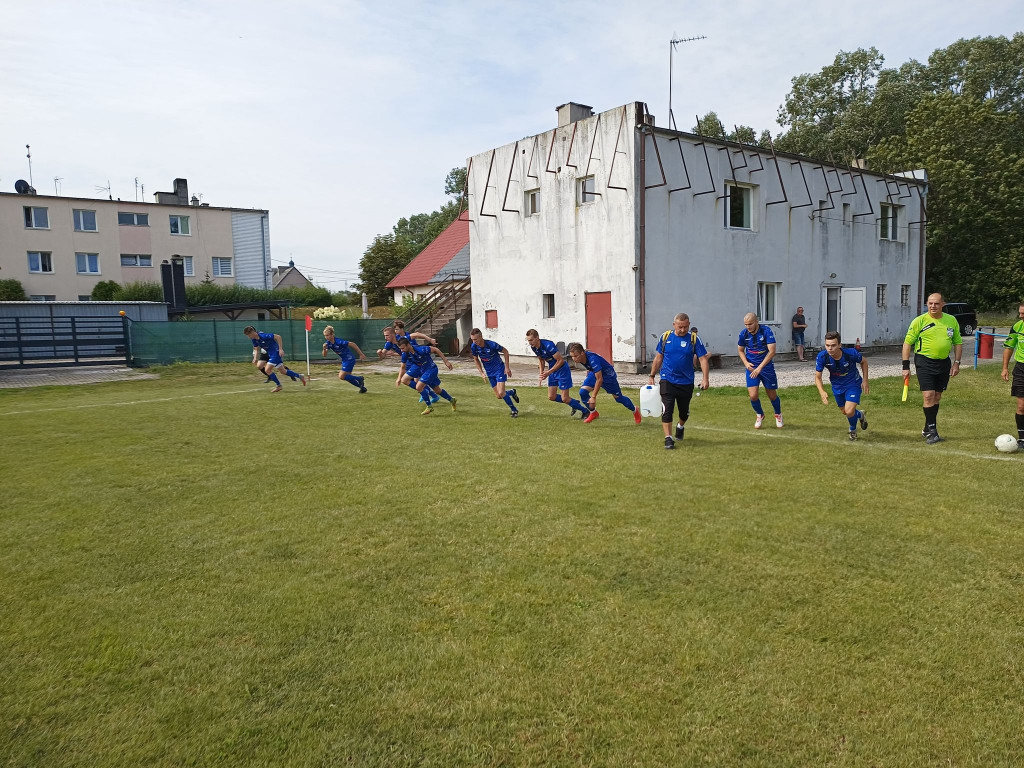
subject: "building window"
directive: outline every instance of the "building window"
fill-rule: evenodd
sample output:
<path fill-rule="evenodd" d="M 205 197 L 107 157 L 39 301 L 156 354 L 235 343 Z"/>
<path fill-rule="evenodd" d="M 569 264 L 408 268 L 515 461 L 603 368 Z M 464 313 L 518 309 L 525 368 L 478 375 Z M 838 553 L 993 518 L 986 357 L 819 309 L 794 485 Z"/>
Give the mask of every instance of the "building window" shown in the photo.
<path fill-rule="evenodd" d="M 87 302 L 92 300 L 90 295 L 78 295 L 78 301 L 81 302 Z"/>
<path fill-rule="evenodd" d="M 96 212 L 93 210 L 81 210 L 73 209 L 74 227 L 74 231 L 87 232 L 97 232 Z"/>
<path fill-rule="evenodd" d="M 215 257 L 212 259 L 213 267 L 213 277 L 232 277 L 232 259 L 224 257 Z"/>
<path fill-rule="evenodd" d="M 190 236 L 189 216 L 181 216 L 173 215 L 169 217 L 170 223 L 170 233 L 174 235 Z"/>
<path fill-rule="evenodd" d="M 76 253 L 76 266 L 78 274 L 100 274 L 99 258 L 99 254 L 93 253 L 82 253 Z"/>
<path fill-rule="evenodd" d="M 752 188 L 731 184 L 726 185 L 725 227 L 735 229 L 752 230 Z"/>
<path fill-rule="evenodd" d="M 593 176 L 587 176 L 577 180 L 578 200 L 579 204 L 586 204 L 595 201 L 597 196 L 595 181 Z"/>
<path fill-rule="evenodd" d="M 120 254 L 120 262 L 122 267 L 152 267 L 152 256 L 143 254 Z"/>
<path fill-rule="evenodd" d="M 768 324 L 778 323 L 778 295 L 781 287 L 781 283 L 764 282 L 759 282 L 757 288 L 757 313 L 759 321 Z"/>
<path fill-rule="evenodd" d="M 141 213 L 118 212 L 118 224 L 121 226 L 149 226 L 148 219 L 148 214 Z"/>
<path fill-rule="evenodd" d="M 901 307 L 910 307 L 910 296 L 911 286 L 907 284 L 903 284 L 901 287 Z"/>
<path fill-rule="evenodd" d="M 543 318 L 551 318 L 555 317 L 555 298 L 554 294 L 543 294 L 543 301 L 542 314 Z"/>
<path fill-rule="evenodd" d="M 900 209 L 904 206 L 899 206 L 883 203 L 880 206 L 880 223 L 879 238 L 883 240 L 895 241 L 899 240 L 898 232 L 899 232 Z"/>
<path fill-rule="evenodd" d="M 53 273 L 52 256 L 50 252 L 28 252 L 29 273 Z"/>
<path fill-rule="evenodd" d="M 485 327 L 488 329 L 496 329 L 498 326 L 498 315 L 497 310 L 485 310 Z"/>
<path fill-rule="evenodd" d="M 540 211 L 540 189 L 533 189 L 525 192 L 525 214 L 527 217 L 537 215 Z"/>
<path fill-rule="evenodd" d="M 876 289 L 876 307 L 886 307 L 886 284 L 877 284 Z"/>
<path fill-rule="evenodd" d="M 56 295 L 30 295 L 29 298 L 30 301 L 36 301 L 40 302 L 51 301 L 56 301 Z"/>
<path fill-rule="evenodd" d="M 182 257 L 184 272 L 184 276 L 194 276 L 194 265 L 192 256 L 186 256 Z"/>
<path fill-rule="evenodd" d="M 49 229 L 48 218 L 48 209 L 44 207 L 36 207 L 26 206 L 23 208 L 24 212 L 25 228 Z"/>

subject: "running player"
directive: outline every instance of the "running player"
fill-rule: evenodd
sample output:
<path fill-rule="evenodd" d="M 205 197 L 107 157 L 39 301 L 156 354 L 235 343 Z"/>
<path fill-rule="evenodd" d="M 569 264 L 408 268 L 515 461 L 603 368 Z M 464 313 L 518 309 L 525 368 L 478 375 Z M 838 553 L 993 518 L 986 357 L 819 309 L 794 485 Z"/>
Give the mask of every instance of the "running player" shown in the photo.
<path fill-rule="evenodd" d="M 516 418 L 519 412 L 514 403 L 518 404 L 519 400 L 515 389 L 506 390 L 506 383 L 511 374 L 508 350 L 491 340 L 485 340 L 480 328 L 473 328 L 470 334 L 471 342 L 470 351 L 474 358 L 480 375 L 487 379 L 497 398 L 503 400 L 509 406 L 512 418 Z M 500 356 L 504 356 L 504 364 Z"/>
<path fill-rule="evenodd" d="M 418 332 L 407 334 L 405 332 L 404 322 L 400 320 L 395 320 L 392 326 L 387 326 L 382 330 L 385 338 L 385 345 L 376 351 L 379 358 L 384 359 L 389 356 L 400 357 L 400 351 L 397 346 L 398 339 L 404 336 L 409 338 L 412 342 L 418 339 L 430 345 L 436 344 L 436 341 L 425 334 Z"/>
<path fill-rule="evenodd" d="M 868 424 L 865 412 L 857 408 L 862 394 L 868 394 L 869 389 L 868 376 L 868 362 L 857 349 L 841 347 L 840 334 L 835 331 L 830 331 L 825 334 L 824 349 L 817 354 L 815 368 L 815 383 L 824 405 L 828 403 L 828 396 L 823 387 L 822 374 L 824 369 L 828 368 L 831 388 L 837 405 L 848 419 L 849 425 L 849 439 L 854 442 L 857 438 L 857 428 L 858 420 L 862 430 L 867 430 Z M 859 363 L 864 376 L 856 370 Z"/>
<path fill-rule="evenodd" d="M 777 377 L 772 360 L 776 354 L 776 340 L 770 328 L 760 325 L 756 313 L 747 313 L 743 319 L 745 328 L 740 333 L 738 339 L 738 355 L 746 370 L 746 384 L 751 405 L 756 414 L 754 429 L 761 429 L 764 415 L 759 396 L 759 389 L 762 384 L 774 410 L 776 425 L 779 429 L 784 426 L 781 410 L 781 403 L 777 393 L 778 385 Z"/>
<path fill-rule="evenodd" d="M 437 366 L 432 359 L 432 354 L 439 355 L 448 369 L 452 371 L 452 365 L 438 348 L 433 346 L 422 346 L 414 345 L 406 336 L 398 341 L 402 355 L 402 381 L 411 377 L 409 371 L 410 367 L 414 367 L 416 371 L 418 380 L 415 386 L 416 390 L 422 393 L 428 387 L 436 394 L 450 402 L 453 411 L 456 411 L 456 400 L 442 388 Z M 426 408 L 422 411 L 422 415 L 430 414 L 433 409 L 431 404 L 427 404 Z"/>
<path fill-rule="evenodd" d="M 383 348 L 377 350 L 378 356 L 383 359 L 390 355 L 401 357 L 401 352 L 399 348 L 393 326 L 384 326 L 383 333 L 385 340 Z M 440 398 L 433 394 L 432 390 L 426 389 L 420 395 L 419 401 L 426 405 L 436 403 Z M 410 388 L 416 390 L 416 376 L 411 376 L 407 383 Z M 403 375 L 401 372 L 396 380 L 396 387 L 402 383 Z"/>
<path fill-rule="evenodd" d="M 333 326 L 327 325 L 323 332 L 325 339 L 321 356 L 326 357 L 329 350 L 339 355 L 341 362 L 341 367 L 338 375 L 339 379 L 346 381 L 358 388 L 360 393 L 367 393 L 363 376 L 356 376 L 352 373 L 356 360 L 353 350 L 359 355 L 359 360 L 365 362 L 367 359 L 357 344 L 336 338 Z"/>
<path fill-rule="evenodd" d="M 532 351 L 539 359 L 539 380 L 542 386 L 547 378 L 549 400 L 554 401 L 558 399 L 570 406 L 572 418 L 578 413 L 584 418 L 589 415 L 590 409 L 572 397 L 569 391 L 573 385 L 571 371 L 567 362 L 552 341 L 540 338 L 538 333 L 534 328 L 526 331 L 526 339 Z"/>
<path fill-rule="evenodd" d="M 264 371 L 270 381 L 274 382 L 276 386 L 271 392 L 275 393 L 282 390 L 281 383 L 276 374 L 275 368 L 280 368 L 286 375 L 294 380 L 299 380 L 304 387 L 307 383 L 305 377 L 288 369 L 283 362 L 283 341 L 280 335 L 260 332 L 252 326 L 246 326 L 243 330 L 244 335 L 251 339 L 253 344 L 253 363 L 256 364 L 259 356 L 258 350 L 262 349 L 267 352 L 268 360 L 264 367 Z"/>
<path fill-rule="evenodd" d="M 567 350 L 575 362 L 585 366 L 589 372 L 580 388 L 580 400 L 586 403 L 592 412 L 584 418 L 584 423 L 590 423 L 600 417 L 596 407 L 597 392 L 602 388 L 618 402 L 632 412 L 636 424 L 641 424 L 641 414 L 629 398 L 622 394 L 614 367 L 599 354 L 586 350 L 581 343 L 573 343 L 568 346 Z"/>

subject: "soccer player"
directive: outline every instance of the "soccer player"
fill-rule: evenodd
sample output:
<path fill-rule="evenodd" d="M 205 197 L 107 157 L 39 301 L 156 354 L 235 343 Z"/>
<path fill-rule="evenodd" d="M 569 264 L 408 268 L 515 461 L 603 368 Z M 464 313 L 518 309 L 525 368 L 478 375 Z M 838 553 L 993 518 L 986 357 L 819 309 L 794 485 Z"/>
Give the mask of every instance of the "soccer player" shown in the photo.
<path fill-rule="evenodd" d="M 401 356 L 401 352 L 399 348 L 393 326 L 384 326 L 383 333 L 385 340 L 384 348 L 377 350 L 378 356 L 382 359 L 390 355 Z M 440 398 L 435 395 L 431 390 L 425 389 L 420 395 L 419 401 L 427 405 L 436 403 Z M 407 381 L 407 385 L 415 391 L 417 382 L 417 376 L 411 376 Z M 396 387 L 401 385 L 403 378 L 403 373 L 400 372 L 396 380 Z"/>
<path fill-rule="evenodd" d="M 325 358 L 329 350 L 339 355 L 341 362 L 341 367 L 338 375 L 339 379 L 346 381 L 358 388 L 360 393 L 366 393 L 365 381 L 363 376 L 356 376 L 352 373 L 356 360 L 353 350 L 359 355 L 359 360 L 365 362 L 367 359 L 356 343 L 342 340 L 336 338 L 333 326 L 327 325 L 323 332 L 325 339 L 321 355 Z"/>
<path fill-rule="evenodd" d="M 781 403 L 777 393 L 778 385 L 777 377 L 772 360 L 776 354 L 776 340 L 771 329 L 760 325 L 756 313 L 747 313 L 743 319 L 745 328 L 740 333 L 738 339 L 738 355 L 746 370 L 746 384 L 751 405 L 756 414 L 754 429 L 760 429 L 764 418 L 764 413 L 759 396 L 759 389 L 762 384 L 774 410 L 776 426 L 781 429 L 784 425 L 781 410 Z"/>
<path fill-rule="evenodd" d="M 290 370 L 283 364 L 283 341 L 281 335 L 259 332 L 252 326 L 246 326 L 243 330 L 244 335 L 251 339 L 253 344 L 253 363 L 256 364 L 259 356 L 258 350 L 262 349 L 267 352 L 268 360 L 264 367 L 264 371 L 270 381 L 274 382 L 276 386 L 271 392 L 275 393 L 282 390 L 281 383 L 276 374 L 275 368 L 280 368 L 286 375 L 294 380 L 299 380 L 304 387 L 307 383 L 305 377 Z"/>
<path fill-rule="evenodd" d="M 709 364 L 708 353 L 702 341 L 697 337 L 696 330 L 690 331 L 690 321 L 687 313 L 679 313 L 674 317 L 672 330 L 664 332 L 659 342 L 648 380 L 653 386 L 657 373 L 662 374 L 659 386 L 663 405 L 662 424 L 665 437 L 665 449 L 675 449 L 675 441 L 684 439 L 684 428 L 689 415 L 689 408 L 695 386 L 694 356 L 698 358 L 702 373 L 701 389 L 706 390 L 709 386 Z M 679 420 L 675 428 L 674 439 L 671 430 L 674 409 L 678 404 Z"/>
<path fill-rule="evenodd" d="M 432 354 L 439 355 L 448 369 L 452 371 L 452 365 L 438 348 L 434 346 L 424 346 L 414 345 L 408 337 L 403 337 L 398 341 L 402 355 L 402 374 L 407 378 L 409 366 L 415 366 L 418 374 L 415 387 L 421 394 L 428 386 L 436 394 L 449 401 L 453 411 L 456 411 L 456 400 L 441 387 L 438 369 L 432 358 Z M 422 411 L 422 415 L 430 414 L 433 409 L 432 404 L 427 404 L 426 408 Z"/>
<path fill-rule="evenodd" d="M 943 391 L 947 388 L 950 378 L 957 376 L 960 370 L 962 343 L 958 321 L 952 316 L 943 312 L 944 302 L 941 293 L 932 293 L 927 300 L 928 312 L 915 318 L 909 326 L 902 349 L 902 364 L 904 372 L 910 369 L 910 353 L 914 351 L 914 362 L 920 388 L 922 392 L 925 423 L 922 436 L 929 445 L 944 441 L 937 432 L 937 415 Z M 950 365 L 949 354 L 954 349 L 954 362 Z"/>
<path fill-rule="evenodd" d="M 1015 360 L 1012 376 L 1011 395 L 1017 399 L 1017 403 L 1015 416 L 1017 432 L 1018 446 L 1024 451 L 1024 303 L 1018 307 L 1019 320 L 1012 326 L 1010 333 L 1004 342 L 1003 361 L 1001 375 L 1004 382 L 1009 380 L 1008 364 L 1012 354 Z"/>
<path fill-rule="evenodd" d="M 636 424 L 641 424 L 641 414 L 629 398 L 622 394 L 614 367 L 600 355 L 587 350 L 579 343 L 573 343 L 568 346 L 567 350 L 574 361 L 578 364 L 584 365 L 589 371 L 580 389 L 580 400 L 586 403 L 591 412 L 583 419 L 584 423 L 589 423 L 600 417 L 596 407 L 597 392 L 602 388 L 618 402 L 632 412 Z"/>
<path fill-rule="evenodd" d="M 539 359 L 539 382 L 543 385 L 545 378 L 548 383 L 548 396 L 551 401 L 558 399 L 570 406 L 572 418 L 578 411 L 583 419 L 590 415 L 590 410 L 578 400 L 572 398 L 569 391 L 573 386 L 572 375 L 567 362 L 552 341 L 540 338 L 538 333 L 534 328 L 526 331 L 526 339 L 533 352 Z"/>
<path fill-rule="evenodd" d="M 515 389 L 509 389 L 506 393 L 506 383 L 511 374 L 508 350 L 491 340 L 484 340 L 482 332 L 479 328 L 473 328 L 470 334 L 471 342 L 470 351 L 474 358 L 480 375 L 487 379 L 497 398 L 503 400 L 509 406 L 512 418 L 516 418 L 519 412 L 515 405 L 519 400 Z M 504 356 L 504 364 L 500 356 Z"/>
<path fill-rule="evenodd" d="M 385 345 L 376 351 L 379 358 L 383 359 L 389 356 L 400 357 L 400 352 L 397 345 L 398 338 L 405 336 L 413 340 L 418 339 L 425 342 L 430 345 L 434 345 L 436 341 L 425 334 L 417 332 L 410 334 L 405 333 L 404 321 L 399 320 L 395 320 L 393 326 L 386 326 L 383 330 L 383 334 L 385 338 Z"/>
<path fill-rule="evenodd" d="M 857 438 L 857 427 L 858 421 L 862 430 L 867 430 L 868 426 L 865 412 L 857 408 L 862 394 L 868 394 L 869 389 L 868 376 L 868 362 L 857 349 L 842 347 L 839 332 L 830 331 L 825 334 L 825 349 L 818 352 L 815 364 L 815 383 L 823 403 L 827 405 L 828 396 L 823 387 L 822 371 L 828 368 L 831 388 L 837 405 L 848 419 L 849 425 L 849 439 L 854 442 Z M 863 375 L 857 371 L 857 363 L 861 368 Z"/>

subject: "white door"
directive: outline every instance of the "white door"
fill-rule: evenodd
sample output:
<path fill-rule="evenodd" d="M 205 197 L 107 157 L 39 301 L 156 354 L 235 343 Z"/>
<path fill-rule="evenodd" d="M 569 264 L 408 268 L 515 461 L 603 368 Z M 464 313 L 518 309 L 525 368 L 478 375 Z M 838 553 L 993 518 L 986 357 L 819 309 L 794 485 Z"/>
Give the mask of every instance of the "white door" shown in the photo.
<path fill-rule="evenodd" d="M 841 288 L 841 306 L 840 329 L 841 340 L 844 345 L 854 345 L 858 339 L 862 344 L 866 342 L 865 332 L 866 328 L 865 322 L 866 314 L 866 288 L 861 287 L 857 288 Z"/>

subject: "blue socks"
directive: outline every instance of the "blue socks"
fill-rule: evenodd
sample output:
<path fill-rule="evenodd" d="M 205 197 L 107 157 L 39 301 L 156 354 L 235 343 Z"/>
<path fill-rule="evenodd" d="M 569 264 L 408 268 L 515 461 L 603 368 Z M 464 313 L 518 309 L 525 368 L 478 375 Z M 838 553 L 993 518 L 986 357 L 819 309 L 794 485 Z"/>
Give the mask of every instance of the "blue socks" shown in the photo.
<path fill-rule="evenodd" d="M 755 412 L 759 415 L 763 416 L 764 412 L 759 399 L 751 401 L 751 406 Z"/>
<path fill-rule="evenodd" d="M 362 388 L 363 384 L 363 378 L 350 375 L 345 378 L 345 380 L 357 388 Z"/>
<path fill-rule="evenodd" d="M 634 405 L 630 399 L 624 395 L 620 395 L 613 398 L 622 405 L 632 412 L 636 410 Z"/>
<path fill-rule="evenodd" d="M 281 383 L 276 374 L 277 373 L 271 373 L 268 378 L 268 380 L 273 382 L 278 386 L 282 385 L 281 384 Z"/>
<path fill-rule="evenodd" d="M 860 410 L 856 410 L 854 416 L 848 417 L 848 421 L 850 426 L 850 431 L 856 431 L 857 423 L 861 417 L 862 418 L 863 414 Z"/>
<path fill-rule="evenodd" d="M 446 400 L 451 401 L 452 397 L 448 394 L 446 390 L 442 389 L 440 393 L 440 397 L 444 398 Z"/>
<path fill-rule="evenodd" d="M 573 411 L 579 410 L 585 415 L 589 415 L 590 409 L 578 400 L 574 399 L 570 399 L 568 403 Z"/>
<path fill-rule="evenodd" d="M 781 414 L 781 400 L 778 396 L 774 400 L 770 400 L 772 406 L 775 414 Z"/>
<path fill-rule="evenodd" d="M 286 369 L 285 373 L 289 377 L 294 380 L 301 380 L 301 376 L 290 369 Z"/>
<path fill-rule="evenodd" d="M 510 394 L 506 393 L 503 399 L 513 412 L 517 410 L 512 399 Z"/>

